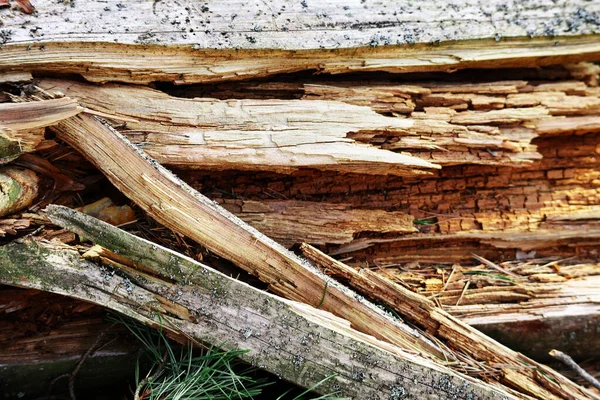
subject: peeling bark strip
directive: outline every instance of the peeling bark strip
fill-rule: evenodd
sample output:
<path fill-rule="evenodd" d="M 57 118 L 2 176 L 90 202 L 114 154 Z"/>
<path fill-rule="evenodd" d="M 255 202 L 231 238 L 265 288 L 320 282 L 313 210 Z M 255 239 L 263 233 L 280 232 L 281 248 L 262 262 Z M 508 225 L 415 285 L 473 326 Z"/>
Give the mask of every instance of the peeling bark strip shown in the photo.
<path fill-rule="evenodd" d="M 81 111 L 75 100 L 67 98 L 47 100 L 13 104 L 12 103 L 0 104 L 0 164 L 4 164 L 13 160 L 23 153 L 34 151 L 36 146 L 44 139 L 44 132 L 42 128 L 56 123 L 61 120 L 74 116 Z"/>
<path fill-rule="evenodd" d="M 343 287 L 329 281 L 316 269 L 185 184 L 155 161 L 150 159 L 117 132 L 95 117 L 83 114 L 61 122 L 54 128 L 60 138 L 79 151 L 102 171 L 116 187 L 161 224 L 198 242 L 216 254 L 231 261 L 268 284 L 271 290 L 284 297 L 322 308 L 350 321 L 354 328 L 404 348 L 436 355 L 442 357 L 443 351 L 407 326 L 396 321 L 371 304 L 355 298 L 355 293 L 349 292 Z"/>
<path fill-rule="evenodd" d="M 452 71 L 460 68 L 483 67 L 535 66 L 600 59 L 600 46 L 593 34 L 598 32 L 600 6 L 593 2 L 570 0 L 557 4 L 538 1 L 529 2 L 493 0 L 481 4 L 468 1 L 399 3 L 393 0 L 383 0 L 367 4 L 358 0 L 310 1 L 223 2 L 211 0 L 199 5 L 191 0 L 177 2 L 140 0 L 124 3 L 117 0 L 76 2 L 69 3 L 41 0 L 35 3 L 37 12 L 34 16 L 6 8 L 0 10 L 0 17 L 5 21 L 0 38 L 0 68 L 77 73 L 97 82 L 116 81 L 143 83 L 154 81 L 172 81 L 183 83 L 239 78 L 313 69 L 333 73 L 356 71 Z M 20 28 L 34 25 L 34 30 Z"/>
<path fill-rule="evenodd" d="M 119 252 L 119 256 L 141 263 L 148 269 L 167 279 L 162 279 L 114 262 L 107 268 L 82 259 L 76 249 L 28 240 L 3 246 L 0 250 L 0 280 L 4 283 L 49 291 L 77 298 L 107 307 L 152 326 L 160 325 L 183 340 L 190 337 L 206 344 L 224 344 L 228 348 L 250 349 L 243 358 L 301 386 L 310 387 L 332 374 L 339 374 L 316 390 L 324 393 L 340 390 L 342 395 L 357 399 L 390 399 L 396 394 L 417 398 L 444 399 L 451 397 L 462 399 L 487 399 L 516 398 L 499 389 L 458 375 L 438 365 L 408 354 L 396 347 L 351 329 L 346 322 L 328 313 L 260 291 L 179 254 L 156 245 L 86 216 L 64 208 L 49 207 L 49 214 L 67 225 L 89 228 L 94 236 L 99 234 L 111 249 Z"/>
<path fill-rule="evenodd" d="M 419 169 L 434 169 L 440 166 L 415 157 L 375 148 L 347 138 L 350 132 L 409 129 L 412 121 L 382 116 L 367 108 L 331 101 L 267 100 L 247 100 L 179 99 L 149 88 L 109 84 L 102 87 L 74 82 L 54 80 L 44 80 L 41 86 L 49 90 L 60 91 L 76 98 L 85 106 L 99 112 L 139 120 L 127 124 L 129 130 L 123 132 L 160 163 L 188 168 L 260 170 L 270 170 L 278 172 L 291 172 L 302 167 L 373 174 L 415 175 L 424 173 Z"/>
<path fill-rule="evenodd" d="M 588 399 L 593 395 L 567 379 L 562 375 L 502 345 L 436 306 L 433 301 L 367 269 L 356 270 L 330 257 L 309 245 L 303 244 L 301 248 L 303 254 L 332 275 L 348 281 L 351 286 L 360 292 L 382 302 L 395 310 L 403 317 L 445 341 L 454 349 L 462 351 L 475 360 L 493 368 L 499 368 L 501 372 L 500 382 L 521 392 L 542 400 L 562 398 Z M 544 371 L 538 375 L 534 371 Z M 554 383 L 559 383 L 555 388 Z"/>

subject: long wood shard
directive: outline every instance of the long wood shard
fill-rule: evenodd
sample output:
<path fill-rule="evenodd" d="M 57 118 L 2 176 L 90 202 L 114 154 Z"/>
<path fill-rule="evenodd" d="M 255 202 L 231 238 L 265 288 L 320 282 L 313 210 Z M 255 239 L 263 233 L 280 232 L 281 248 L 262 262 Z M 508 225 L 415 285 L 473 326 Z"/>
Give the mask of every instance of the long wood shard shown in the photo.
<path fill-rule="evenodd" d="M 128 142 L 125 138 L 95 117 L 83 114 L 61 122 L 55 129 L 59 137 L 78 150 L 101 170 L 114 185 L 160 223 L 196 241 L 215 253 L 229 260 L 265 281 L 274 292 L 285 297 L 320 307 L 350 321 L 354 328 L 408 349 L 440 355 L 444 352 L 408 327 L 395 322 L 370 303 L 359 301 L 341 287 L 332 284 L 305 262 L 188 186 Z"/>
<path fill-rule="evenodd" d="M 101 87 L 77 82 L 46 80 L 40 85 L 49 90 L 60 91 L 76 98 L 84 105 L 97 111 L 138 120 L 127 124 L 128 129 L 123 132 L 160 163 L 186 168 L 269 170 L 280 172 L 290 172 L 304 167 L 345 172 L 360 172 L 370 174 L 415 175 L 429 169 L 440 168 L 436 164 L 414 157 L 377 148 L 357 142 L 347 137 L 349 133 L 370 130 L 404 129 L 412 125 L 411 121 L 381 116 L 367 108 L 329 101 L 271 100 L 247 100 L 181 99 L 147 88 L 108 84 Z"/>
<path fill-rule="evenodd" d="M 404 352 L 399 348 L 352 330 L 346 322 L 328 313 L 260 291 L 179 254 L 129 234 L 92 218 L 65 208 L 48 207 L 49 216 L 62 225 L 82 231 L 118 252 L 120 259 L 129 259 L 145 266 L 145 272 L 112 262 L 110 268 L 119 268 L 119 274 L 107 273 L 107 268 L 82 259 L 76 249 L 29 240 L 0 247 L 0 281 L 14 285 L 43 289 L 78 298 L 110 308 L 152 326 L 162 324 L 162 328 L 183 339 L 191 337 L 204 343 L 251 350 L 242 356 L 249 361 L 298 384 L 310 387 L 335 372 L 339 375 L 316 390 L 327 393 L 334 387 L 344 395 L 356 398 L 388 398 L 396 391 L 421 398 L 442 399 L 455 392 L 458 398 L 493 398 L 497 396 L 513 397 L 500 389 L 464 378 L 442 367 Z"/>
<path fill-rule="evenodd" d="M 522 392 L 541 399 L 556 398 L 574 398 L 585 399 L 591 395 L 556 372 L 498 343 L 466 324 L 460 321 L 435 305 L 433 301 L 409 290 L 368 269 L 355 270 L 328 256 L 309 245 L 303 244 L 301 248 L 304 255 L 315 262 L 330 273 L 348 280 L 351 286 L 397 310 L 401 315 L 450 343 L 452 348 L 463 351 L 470 356 L 491 366 L 498 365 L 502 372 L 500 380 L 509 386 L 516 387 Z M 560 389 L 556 391 L 549 390 L 551 382 L 560 382 Z M 543 370 L 545 375 L 535 376 L 534 370 Z M 543 383 L 546 378 L 550 383 Z"/>

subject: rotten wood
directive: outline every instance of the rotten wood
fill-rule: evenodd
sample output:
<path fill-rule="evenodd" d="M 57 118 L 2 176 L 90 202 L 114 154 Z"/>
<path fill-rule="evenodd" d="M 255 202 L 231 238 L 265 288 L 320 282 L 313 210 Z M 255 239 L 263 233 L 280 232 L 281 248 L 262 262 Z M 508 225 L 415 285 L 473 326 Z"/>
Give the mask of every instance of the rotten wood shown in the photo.
<path fill-rule="evenodd" d="M 382 210 L 355 209 L 348 205 L 319 202 L 292 201 L 284 200 L 257 201 L 231 200 L 227 199 L 222 201 L 221 205 L 247 223 L 288 248 L 299 241 L 305 241 L 315 244 L 342 244 L 352 242 L 355 236 L 363 232 L 367 232 L 405 234 L 417 232 L 412 215 L 401 212 L 389 212 Z"/>
<path fill-rule="evenodd" d="M 461 82 L 451 84 L 418 82 L 408 85 L 371 83 L 359 85 L 350 82 L 300 85 L 303 99 L 321 101 L 275 100 L 247 100 L 181 99 L 147 88 L 118 85 L 99 86 L 59 80 L 44 80 L 39 85 L 46 90 L 69 94 L 91 110 L 140 120 L 121 131 L 162 164 L 186 168 L 258 170 L 290 173 L 302 167 L 336 170 L 345 173 L 410 175 L 410 168 L 433 168 L 439 165 L 471 164 L 521 166 L 542 158 L 531 141 L 540 135 L 566 133 L 572 134 L 598 132 L 600 128 L 596 121 L 600 116 L 600 91 L 580 81 L 560 81 L 556 83 L 517 81 L 505 81 L 476 84 Z M 495 106 L 480 105 L 476 100 L 485 95 L 496 102 Z M 368 111 L 367 106 L 380 113 L 394 113 L 408 118 L 378 116 Z M 512 96 L 527 95 L 530 101 L 510 103 Z M 280 86 L 276 82 L 263 84 L 276 92 Z M 364 107 L 346 108 L 339 101 Z"/>
<path fill-rule="evenodd" d="M 334 73 L 361 71 L 452 71 L 463 68 L 486 68 L 536 66 L 600 59 L 600 48 L 595 34 L 598 30 L 598 4 L 577 0 L 571 0 L 558 4 L 535 1 L 524 4 L 515 0 L 507 2 L 496 0 L 483 4 L 461 1 L 446 4 L 432 1 L 407 4 L 384 0 L 369 5 L 357 0 L 339 0 L 323 3 L 273 1 L 252 3 L 208 1 L 201 6 L 190 0 L 174 4 L 162 1 L 138 0 L 124 4 L 117 0 L 58 3 L 50 0 L 38 0 L 34 16 L 8 8 L 0 8 L 0 16 L 4 21 L 1 38 L 0 69 L 61 73 L 79 73 L 89 80 L 98 82 L 117 81 L 136 83 L 163 81 L 186 83 L 239 79 L 306 70 Z M 20 29 L 30 24 L 34 29 Z"/>
<path fill-rule="evenodd" d="M 500 381 L 506 385 L 517 388 L 521 392 L 540 399 L 559 398 L 571 398 L 586 399 L 592 395 L 554 371 L 502 345 L 444 311 L 432 301 L 368 269 L 355 270 L 321 252 L 310 245 L 304 244 L 301 247 L 303 254 L 332 275 L 342 278 L 360 292 L 393 308 L 404 318 L 447 342 L 451 348 L 462 351 L 472 358 L 489 366 L 498 368 L 501 372 Z M 535 370 L 544 372 L 539 375 L 535 374 Z M 559 383 L 556 387 L 552 383 Z"/>
<path fill-rule="evenodd" d="M 453 304 L 444 307 L 445 310 L 465 322 L 508 346 L 512 349 L 527 353 L 538 360 L 549 361 L 548 353 L 556 347 L 580 360 L 600 355 L 600 347 L 598 343 L 596 330 L 600 323 L 600 275 L 572 279 L 565 282 L 552 284 L 550 290 L 520 299 L 519 303 L 482 301 L 458 306 Z M 566 273 L 578 270 L 574 268 L 563 267 Z M 600 269 L 596 264 L 594 273 L 600 273 Z"/>
<path fill-rule="evenodd" d="M 361 301 L 343 287 L 330 282 L 316 269 L 188 186 L 155 161 L 150 159 L 139 149 L 135 147 L 116 131 L 96 117 L 84 114 L 60 122 L 54 129 L 60 138 L 71 145 L 98 167 L 119 190 L 160 223 L 198 242 L 216 254 L 234 263 L 267 283 L 272 291 L 286 298 L 297 300 L 333 313 L 349 321 L 355 329 L 408 349 L 439 355 L 444 354 L 442 350 L 408 327 L 389 318 L 381 310 L 367 302 Z M 328 295 L 322 300 L 325 290 Z"/>
<path fill-rule="evenodd" d="M 343 172 L 359 172 L 369 174 L 417 175 L 439 166 L 428 161 L 359 143 L 347 137 L 350 132 L 409 129 L 412 122 L 379 115 L 367 108 L 331 101 L 271 100 L 249 100 L 179 99 L 149 88 L 110 84 L 98 86 L 69 81 L 45 80 L 39 86 L 50 91 L 61 92 L 78 99 L 82 105 L 99 112 L 127 118 L 135 118 L 138 122 L 128 122 L 124 133 L 152 157 L 162 164 L 188 168 L 262 170 L 289 172 L 306 167 Z"/>
<path fill-rule="evenodd" d="M 472 252 L 490 260 L 513 260 L 518 250 L 537 252 L 539 257 L 553 256 L 565 258 L 575 256 L 593 261 L 597 256 L 598 220 L 596 216 L 600 197 L 600 177 L 597 167 L 600 136 L 597 132 L 572 136 L 542 136 L 534 141 L 544 158 L 522 168 L 465 165 L 447 166 L 432 175 L 415 178 L 386 176 L 342 175 L 324 171 L 300 171 L 288 176 L 264 173 L 250 175 L 237 172 L 224 172 L 218 175 L 200 171 L 177 170 L 178 175 L 198 190 L 220 203 L 227 201 L 271 201 L 275 198 L 284 201 L 323 201 L 334 204 L 347 204 L 353 209 L 401 212 L 412 216 L 419 233 L 409 234 L 357 234 L 353 241 L 342 245 L 328 245 L 323 248 L 327 253 L 349 259 L 348 263 L 389 266 L 412 262 L 451 264 L 472 262 Z M 300 242 L 290 234 L 284 242 Z M 298 232 L 302 232 L 302 221 L 298 221 Z M 266 215 L 262 225 L 269 224 Z"/>
<path fill-rule="evenodd" d="M 206 344 L 221 344 L 227 348 L 241 348 L 250 350 L 241 357 L 301 386 L 310 387 L 335 373 L 332 379 L 315 389 L 325 394 L 333 389 L 350 398 L 388 398 L 397 394 L 422 398 L 440 399 L 452 396 L 459 398 L 517 398 L 503 390 L 459 375 L 443 367 L 350 328 L 349 323 L 326 312 L 260 291 L 179 254 L 70 209 L 58 206 L 49 206 L 48 215 L 56 223 L 85 235 L 125 259 L 145 267 L 143 271 L 113 261 L 108 268 L 83 259 L 77 251 L 67 246 L 29 239 L 0 248 L 0 278 L 3 283 L 24 287 L 38 288 L 82 299 L 114 310 L 152 326 L 161 325 L 181 340 L 194 339 Z"/>

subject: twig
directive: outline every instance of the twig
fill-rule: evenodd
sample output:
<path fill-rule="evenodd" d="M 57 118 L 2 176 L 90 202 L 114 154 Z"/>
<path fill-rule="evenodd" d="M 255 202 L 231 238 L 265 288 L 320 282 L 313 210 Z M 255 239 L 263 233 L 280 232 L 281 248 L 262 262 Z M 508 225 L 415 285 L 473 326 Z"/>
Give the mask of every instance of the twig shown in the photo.
<path fill-rule="evenodd" d="M 463 288 L 463 289 L 461 293 L 459 298 L 457 299 L 456 306 L 458 306 L 463 298 L 470 284 L 470 280 L 468 280 Z"/>
<path fill-rule="evenodd" d="M 151 375 L 145 377 L 137 386 L 134 395 L 134 400 L 140 400 L 140 392 L 144 386 L 161 373 L 162 369 L 163 369 L 168 355 L 169 354 L 166 350 L 163 356 L 155 373 Z"/>
<path fill-rule="evenodd" d="M 548 353 L 553 357 L 557 359 L 562 362 L 569 367 L 581 377 L 584 379 L 594 387 L 600 390 L 600 382 L 595 378 L 578 365 L 571 357 L 557 350 L 553 349 Z"/>
<path fill-rule="evenodd" d="M 521 277 L 520 276 L 516 274 L 501 267 L 495 263 L 492 262 L 480 256 L 473 253 L 471 253 L 472 257 L 486 265 L 499 271 L 511 277 L 519 279 Z"/>
<path fill-rule="evenodd" d="M 93 344 L 80 359 L 76 367 L 70 375 L 69 380 L 69 391 L 71 400 L 76 400 L 75 391 L 74 389 L 75 385 L 75 380 L 76 376 L 87 359 L 92 354 L 103 346 L 98 346 L 108 330 L 115 326 L 115 322 L 112 325 L 99 334 L 96 340 Z"/>

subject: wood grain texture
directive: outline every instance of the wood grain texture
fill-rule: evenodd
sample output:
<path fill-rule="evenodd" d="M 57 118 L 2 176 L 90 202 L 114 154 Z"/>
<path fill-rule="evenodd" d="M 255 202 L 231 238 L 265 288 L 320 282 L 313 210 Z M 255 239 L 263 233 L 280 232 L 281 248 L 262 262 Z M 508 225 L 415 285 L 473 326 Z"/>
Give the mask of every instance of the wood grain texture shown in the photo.
<path fill-rule="evenodd" d="M 342 244 L 352 242 L 355 236 L 363 232 L 368 232 L 406 234 L 417 232 L 413 217 L 403 212 L 389 212 L 382 210 L 355 209 L 348 205 L 322 202 L 316 202 L 277 200 L 265 201 L 224 200 L 221 205 L 247 223 L 273 239 L 287 247 L 300 242 L 305 241 L 316 244 Z"/>
<path fill-rule="evenodd" d="M 90 238 L 106 245 L 122 259 L 127 259 L 145 267 L 143 271 L 114 263 L 101 267 L 83 258 L 72 248 L 27 240 L 23 243 L 12 243 L 0 249 L 1 282 L 19 286 L 38 288 L 81 299 L 110 308 L 152 326 L 160 325 L 181 339 L 192 338 L 202 343 L 251 350 L 241 356 L 246 360 L 300 385 L 309 387 L 334 373 L 339 374 L 316 390 L 323 393 L 339 390 L 342 396 L 358 399 L 389 399 L 394 393 L 428 399 L 444 399 L 450 396 L 460 399 L 475 399 L 514 398 L 505 391 L 458 375 L 445 368 L 350 328 L 348 323 L 326 312 L 260 291 L 179 254 L 64 207 L 48 207 L 49 216 L 57 223 L 79 232 L 85 231 Z"/>
<path fill-rule="evenodd" d="M 412 125 L 412 121 L 382 116 L 367 108 L 333 101 L 269 100 L 244 100 L 180 99 L 149 88 L 110 84 L 99 86 L 68 81 L 44 80 L 40 85 L 49 91 L 65 93 L 78 99 L 82 105 L 97 111 L 127 118 L 134 118 L 138 122 L 128 122 L 124 133 L 161 164 L 190 168 L 260 170 L 270 170 L 289 173 L 300 168 L 312 168 L 345 172 L 360 172 L 370 174 L 417 175 L 440 167 L 436 164 L 408 155 L 381 149 L 348 138 L 348 133 L 375 130 L 396 130 L 407 129 Z"/>
<path fill-rule="evenodd" d="M 499 380 L 508 386 L 515 387 L 518 391 L 542 400 L 547 399 L 569 398 L 584 399 L 589 398 L 590 394 L 558 373 L 502 345 L 451 315 L 443 309 L 435 305 L 434 301 L 410 290 L 388 279 L 382 274 L 378 274 L 368 269 L 353 269 L 321 252 L 310 245 L 304 244 L 301 247 L 303 254 L 332 275 L 347 280 L 352 287 L 364 294 L 383 303 L 397 311 L 402 317 L 434 334 L 441 339 L 448 342 L 451 348 L 463 352 L 474 361 L 474 365 L 481 361 L 488 366 L 499 366 L 501 373 Z M 553 382 L 558 382 L 559 390 L 548 390 Z M 544 371 L 544 375 L 536 376 L 534 370 Z"/>
<path fill-rule="evenodd" d="M 38 190 L 39 178 L 33 171 L 14 167 L 4 167 L 0 168 L 0 218 L 21 210 L 31 205 L 38 194 Z"/>
<path fill-rule="evenodd" d="M 132 82 L 171 81 L 182 83 L 241 78 L 312 69 L 332 73 L 356 71 L 394 71 L 453 70 L 470 67 L 533 66 L 600 59 L 600 45 L 593 35 L 598 32 L 600 6 L 580 0 L 568 0 L 558 3 L 541 1 L 519 2 L 457 0 L 443 3 L 432 1 L 400 4 L 391 0 L 364 2 L 357 0 L 337 0 L 329 2 L 270 0 L 250 3 L 209 1 L 199 4 L 191 0 L 169 1 L 138 0 L 125 3 L 117 0 L 60 3 L 49 0 L 41 0 L 36 3 L 37 14 L 25 14 L 17 9 L 0 8 L 0 17 L 5 21 L 1 36 L 0 69 L 21 69 L 78 73 L 93 81 L 119 81 Z"/>
<path fill-rule="evenodd" d="M 61 122 L 55 129 L 59 137 L 79 151 L 103 172 L 106 176 L 119 190 L 160 223 L 198 242 L 216 254 L 231 261 L 268 284 L 272 291 L 284 297 L 322 308 L 350 321 L 354 328 L 407 349 L 442 357 L 443 350 L 409 327 L 398 322 L 370 303 L 357 298 L 344 287 L 328 280 L 316 268 L 248 225 L 190 187 L 134 146 L 107 124 L 92 116 L 83 114 Z"/>
<path fill-rule="evenodd" d="M 54 124 L 61 120 L 78 114 L 81 110 L 76 101 L 68 98 L 20 103 L 0 103 L 0 164 L 5 164 L 15 159 L 21 154 L 34 151 L 36 146 L 44 139 L 44 127 Z"/>
<path fill-rule="evenodd" d="M 448 306 L 447 310 L 453 314 L 463 318 L 465 322 L 477 326 L 491 325 L 511 321 L 516 324 L 520 323 L 527 324 L 543 323 L 549 326 L 556 324 L 556 330 L 564 330 L 559 321 L 569 316 L 575 319 L 585 316 L 600 316 L 600 275 L 570 279 L 557 285 L 557 289 L 547 294 L 538 296 L 517 304 L 468 304 L 457 306 Z M 599 267 L 597 264 L 589 266 L 597 271 Z M 576 327 L 566 321 L 562 324 L 570 325 L 572 330 Z M 575 268 L 563 267 L 567 273 Z M 580 328 L 588 330 L 592 325 Z M 544 322 L 545 318 L 550 320 Z"/>

